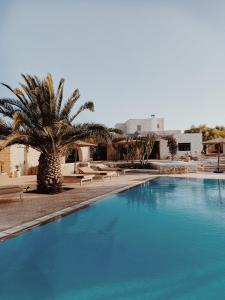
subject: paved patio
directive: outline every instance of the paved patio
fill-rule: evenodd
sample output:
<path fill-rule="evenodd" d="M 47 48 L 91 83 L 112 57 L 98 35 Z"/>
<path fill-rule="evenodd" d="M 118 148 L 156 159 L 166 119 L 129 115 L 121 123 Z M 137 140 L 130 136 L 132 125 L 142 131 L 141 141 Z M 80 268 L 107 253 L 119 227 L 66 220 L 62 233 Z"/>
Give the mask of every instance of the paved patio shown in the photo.
<path fill-rule="evenodd" d="M 79 184 L 68 184 L 64 187 L 70 188 L 70 189 L 62 193 L 54 195 L 42 195 L 34 193 L 26 193 L 21 201 L 18 196 L 0 196 L 0 241 L 8 238 L 33 227 L 51 221 L 88 205 L 107 195 L 116 193 L 152 179 L 159 177 L 159 175 L 152 175 L 144 173 L 129 173 L 129 174 L 111 178 L 111 180 L 107 179 L 105 181 L 95 180 L 91 183 L 85 184 L 83 186 L 79 186 Z M 169 175 L 160 175 L 174 177 L 207 179 L 221 179 L 225 180 L 225 174 L 217 174 L 209 172 L 200 172 L 198 173 L 177 174 Z M 15 184 L 19 184 L 25 187 L 29 185 L 30 187 L 35 188 L 36 184 L 35 185 L 36 180 L 35 176 L 24 176 L 13 180 Z"/>
<path fill-rule="evenodd" d="M 68 184 L 65 186 L 71 189 L 59 194 L 53 195 L 42 195 L 34 193 L 25 193 L 21 201 L 18 196 L 10 197 L 6 195 L 0 197 L 0 233 L 9 229 L 37 219 L 61 210 L 84 202 L 90 199 L 107 194 L 111 192 L 116 192 L 124 188 L 128 188 L 138 184 L 146 180 L 157 177 L 157 176 L 145 174 L 130 174 L 118 176 L 111 179 L 99 180 L 95 180 L 91 183 L 83 184 L 82 188 L 77 184 Z M 35 176 L 24 176 L 14 180 L 14 184 L 19 184 L 25 186 L 35 187 Z"/>

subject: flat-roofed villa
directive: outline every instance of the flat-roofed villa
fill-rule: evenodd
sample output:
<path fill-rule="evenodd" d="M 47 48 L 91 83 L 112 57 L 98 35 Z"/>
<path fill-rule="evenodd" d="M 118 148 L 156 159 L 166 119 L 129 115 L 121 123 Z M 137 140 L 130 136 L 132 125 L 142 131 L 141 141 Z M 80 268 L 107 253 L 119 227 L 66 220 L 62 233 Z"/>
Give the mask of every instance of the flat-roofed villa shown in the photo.
<path fill-rule="evenodd" d="M 168 147 L 167 146 L 167 141 L 162 137 L 164 136 L 173 135 L 176 140 L 178 145 L 177 158 L 180 158 L 185 155 L 190 155 L 193 157 L 200 157 L 202 150 L 202 133 L 182 133 L 181 130 L 164 130 L 164 118 L 160 118 L 154 117 L 156 116 L 152 114 L 150 118 L 142 119 L 130 119 L 123 123 L 119 123 L 115 124 L 116 128 L 121 130 L 127 135 L 131 135 L 136 133 L 141 136 L 143 136 L 149 133 L 154 133 L 158 135 L 158 138 L 155 144 L 150 158 L 155 159 L 166 159 L 170 156 Z"/>

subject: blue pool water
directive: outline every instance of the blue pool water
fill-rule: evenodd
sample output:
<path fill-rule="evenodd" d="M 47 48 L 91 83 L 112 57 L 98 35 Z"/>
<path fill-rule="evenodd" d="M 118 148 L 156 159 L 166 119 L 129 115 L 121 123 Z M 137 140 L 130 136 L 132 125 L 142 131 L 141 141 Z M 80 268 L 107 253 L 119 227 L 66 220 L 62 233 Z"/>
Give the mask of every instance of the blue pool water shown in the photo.
<path fill-rule="evenodd" d="M 33 300 L 37 299 L 76 300 L 109 300 L 114 299 L 118 300 L 185 299 L 225 299 L 225 181 L 162 178 L 145 184 L 117 195 L 110 197 L 76 213 L 70 215 L 58 221 L 39 227 L 0 244 L 0 299 Z"/>

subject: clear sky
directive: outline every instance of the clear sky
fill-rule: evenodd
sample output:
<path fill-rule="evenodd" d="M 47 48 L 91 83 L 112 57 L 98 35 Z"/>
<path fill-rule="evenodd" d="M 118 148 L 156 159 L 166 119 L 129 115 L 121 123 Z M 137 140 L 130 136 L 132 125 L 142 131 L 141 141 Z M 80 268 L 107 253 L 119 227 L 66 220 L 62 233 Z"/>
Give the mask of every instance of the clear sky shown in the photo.
<path fill-rule="evenodd" d="M 48 72 L 52 73 L 56 80 L 63 76 L 66 80 L 66 92 L 67 96 L 77 86 L 80 90 L 83 100 L 93 100 L 96 107 L 96 113 L 84 112 L 79 121 L 96 121 L 112 126 L 129 118 L 145 118 L 153 114 L 165 118 L 166 129 L 184 129 L 193 124 L 225 125 L 225 0 L 220 0 L 111 0 L 89 0 L 0 0 L 0 81 L 16 86 L 20 78 L 20 73 L 29 73 L 43 76 Z M 1 88 L 0 95 L 7 95 L 6 91 Z"/>

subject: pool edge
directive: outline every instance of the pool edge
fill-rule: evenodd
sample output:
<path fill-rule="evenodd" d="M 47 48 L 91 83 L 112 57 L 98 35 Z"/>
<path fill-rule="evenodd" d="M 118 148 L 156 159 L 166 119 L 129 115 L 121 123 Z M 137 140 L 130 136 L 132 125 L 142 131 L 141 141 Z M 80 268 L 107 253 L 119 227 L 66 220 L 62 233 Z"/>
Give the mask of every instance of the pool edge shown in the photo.
<path fill-rule="evenodd" d="M 94 197 L 87 200 L 81 203 L 73 205 L 55 212 L 48 214 L 28 222 L 22 224 L 17 226 L 15 226 L 3 231 L 0 231 L 0 242 L 3 242 L 7 240 L 15 237 L 27 231 L 31 230 L 36 227 L 44 225 L 62 218 L 67 215 L 68 215 L 85 208 L 101 199 L 109 196 L 112 195 L 118 194 L 128 190 L 145 183 L 159 178 L 161 177 L 160 175 L 156 175 L 156 176 L 148 178 L 132 184 L 130 184 L 122 188 L 117 189 L 99 196 Z"/>

